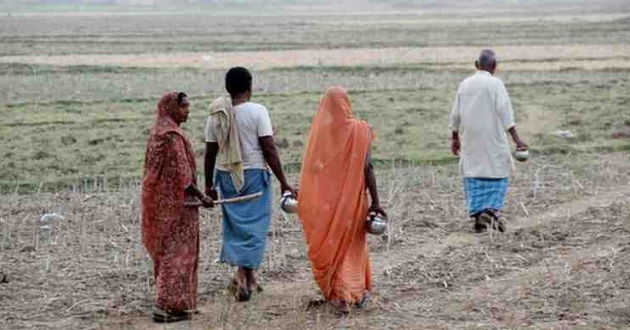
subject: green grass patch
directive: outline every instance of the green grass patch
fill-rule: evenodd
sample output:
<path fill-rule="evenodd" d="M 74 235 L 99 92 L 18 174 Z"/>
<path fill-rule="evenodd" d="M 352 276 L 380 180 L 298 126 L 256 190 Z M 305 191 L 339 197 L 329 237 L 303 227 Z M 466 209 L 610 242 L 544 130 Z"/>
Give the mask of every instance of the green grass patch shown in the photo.
<path fill-rule="evenodd" d="M 154 121 L 155 98 L 149 99 L 129 99 L 112 102 L 73 102 L 32 103 L 0 107 L 0 142 L 3 146 L 3 156 L 0 160 L 0 177 L 4 191 L 9 191 L 18 184 L 27 192 L 44 182 L 45 186 L 61 188 L 79 181 L 98 177 L 113 178 L 117 177 L 136 178 L 140 177 L 148 129 Z M 628 82 L 613 85 L 582 84 L 533 84 L 509 86 L 521 134 L 530 145 L 534 154 L 574 154 L 628 150 L 630 144 L 627 139 L 612 139 L 613 133 L 630 127 L 630 114 L 627 110 L 628 100 Z M 373 156 L 376 167 L 450 164 L 458 160 L 450 155 L 447 122 L 456 85 L 428 88 L 395 90 L 351 91 L 350 95 L 356 117 L 366 120 L 373 126 L 377 137 L 373 146 Z M 301 92 L 292 94 L 256 94 L 254 100 L 268 106 L 278 132 L 277 141 L 287 170 L 297 173 L 307 140 L 309 128 L 322 92 Z M 204 153 L 203 128 L 211 95 L 192 98 L 191 118 L 183 126 L 191 138 L 200 164 Z M 555 136 L 557 130 L 570 130 L 575 136 L 570 139 Z"/>

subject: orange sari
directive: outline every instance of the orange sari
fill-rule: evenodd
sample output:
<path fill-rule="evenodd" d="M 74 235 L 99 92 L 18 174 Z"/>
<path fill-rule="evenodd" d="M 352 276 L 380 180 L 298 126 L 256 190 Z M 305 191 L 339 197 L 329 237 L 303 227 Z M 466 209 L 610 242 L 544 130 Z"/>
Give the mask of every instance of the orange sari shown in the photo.
<path fill-rule="evenodd" d="M 345 90 L 339 87 L 333 87 L 327 91 L 321 101 L 312 125 L 300 175 L 298 212 L 304 228 L 314 277 L 327 300 L 344 300 L 350 302 L 359 302 L 365 292 L 372 290 L 371 267 L 367 251 L 367 243 L 365 225 L 368 209 L 365 176 L 366 161 L 373 135 L 368 123 L 353 118 L 350 101 Z"/>

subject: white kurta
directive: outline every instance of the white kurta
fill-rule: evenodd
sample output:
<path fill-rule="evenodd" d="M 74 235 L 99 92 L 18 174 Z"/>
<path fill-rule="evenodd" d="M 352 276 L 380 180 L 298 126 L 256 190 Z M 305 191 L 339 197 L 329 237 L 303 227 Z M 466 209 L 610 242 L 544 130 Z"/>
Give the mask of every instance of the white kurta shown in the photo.
<path fill-rule="evenodd" d="M 486 71 L 477 71 L 474 75 L 470 76 L 460 84 L 453 106 L 449 125 L 452 131 L 459 133 L 461 145 L 460 156 L 460 168 L 464 178 L 509 178 L 513 163 L 506 131 L 515 125 L 514 116 L 509 95 L 502 81 Z"/>

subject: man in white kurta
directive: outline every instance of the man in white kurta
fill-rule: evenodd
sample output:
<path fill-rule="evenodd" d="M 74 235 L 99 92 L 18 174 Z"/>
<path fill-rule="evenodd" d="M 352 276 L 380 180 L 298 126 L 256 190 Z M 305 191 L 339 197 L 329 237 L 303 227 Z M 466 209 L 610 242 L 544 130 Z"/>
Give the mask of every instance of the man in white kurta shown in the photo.
<path fill-rule="evenodd" d="M 477 70 L 475 74 L 465 79 L 459 86 L 450 117 L 450 128 L 452 132 L 452 152 L 460 157 L 460 168 L 464 182 L 464 187 L 470 215 L 475 221 L 475 231 L 484 231 L 488 225 L 503 232 L 506 226 L 505 220 L 500 214 L 507 190 L 513 162 L 506 132 L 510 133 L 519 150 L 525 150 L 528 146 L 518 138 L 515 125 L 514 115 L 507 89 L 501 80 L 493 76 L 497 64 L 494 52 L 490 50 L 483 50 L 476 62 Z"/>

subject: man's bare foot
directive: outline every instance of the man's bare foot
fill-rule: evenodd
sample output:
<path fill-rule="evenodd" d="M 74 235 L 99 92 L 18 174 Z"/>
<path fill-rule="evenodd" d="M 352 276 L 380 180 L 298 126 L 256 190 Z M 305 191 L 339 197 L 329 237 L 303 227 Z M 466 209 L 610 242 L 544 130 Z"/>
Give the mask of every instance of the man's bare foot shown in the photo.
<path fill-rule="evenodd" d="M 479 217 L 481 221 L 488 224 L 491 228 L 500 232 L 505 232 L 507 228 L 507 223 L 505 218 L 496 211 L 492 210 L 487 210 L 480 214 Z"/>
<path fill-rule="evenodd" d="M 229 287 L 232 293 L 237 301 L 242 302 L 250 300 L 251 294 L 248 288 L 246 278 L 244 272 L 239 269 L 233 278 Z"/>
<path fill-rule="evenodd" d="M 259 285 L 255 275 L 254 269 L 244 268 L 245 277 L 248 291 L 252 294 L 255 293 L 261 293 L 263 290 L 262 286 Z"/>

